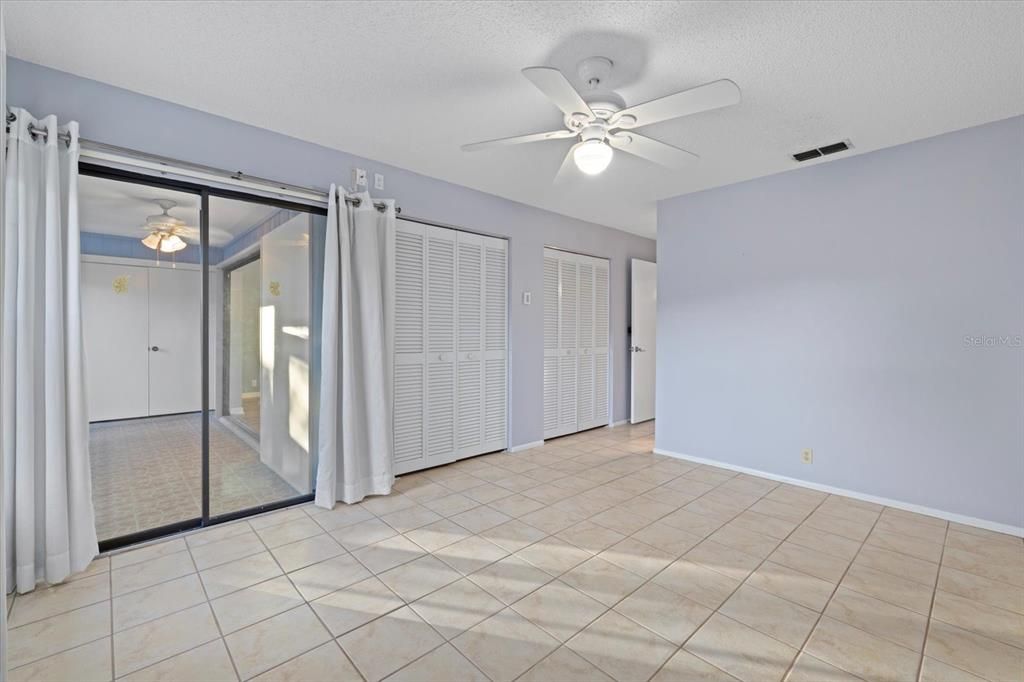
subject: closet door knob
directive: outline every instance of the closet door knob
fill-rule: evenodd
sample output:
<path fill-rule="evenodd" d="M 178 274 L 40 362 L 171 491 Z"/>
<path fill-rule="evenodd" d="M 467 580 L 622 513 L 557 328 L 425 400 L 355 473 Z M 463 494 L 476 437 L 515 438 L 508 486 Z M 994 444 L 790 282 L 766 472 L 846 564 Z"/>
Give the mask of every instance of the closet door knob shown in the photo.
<path fill-rule="evenodd" d="M 159 351 L 159 347 L 154 345 L 149 349 L 154 352 L 155 352 Z"/>

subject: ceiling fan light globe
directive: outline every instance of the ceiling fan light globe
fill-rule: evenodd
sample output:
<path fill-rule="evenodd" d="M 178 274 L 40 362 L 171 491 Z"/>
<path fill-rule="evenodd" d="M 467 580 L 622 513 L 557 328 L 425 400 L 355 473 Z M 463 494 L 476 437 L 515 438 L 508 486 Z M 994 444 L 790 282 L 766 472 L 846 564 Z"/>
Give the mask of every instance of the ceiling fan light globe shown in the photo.
<path fill-rule="evenodd" d="M 152 232 L 141 240 L 144 245 L 149 248 L 155 250 L 159 248 L 161 241 L 161 235 L 157 232 Z"/>
<path fill-rule="evenodd" d="M 578 145 L 573 153 L 573 159 L 578 169 L 586 175 L 596 175 L 601 173 L 607 168 L 611 161 L 614 153 L 611 147 L 601 141 L 593 140 Z"/>
<path fill-rule="evenodd" d="M 171 253 L 179 251 L 187 247 L 187 243 L 178 236 L 176 235 L 171 235 L 164 239 L 160 246 L 160 251 L 167 253 Z"/>

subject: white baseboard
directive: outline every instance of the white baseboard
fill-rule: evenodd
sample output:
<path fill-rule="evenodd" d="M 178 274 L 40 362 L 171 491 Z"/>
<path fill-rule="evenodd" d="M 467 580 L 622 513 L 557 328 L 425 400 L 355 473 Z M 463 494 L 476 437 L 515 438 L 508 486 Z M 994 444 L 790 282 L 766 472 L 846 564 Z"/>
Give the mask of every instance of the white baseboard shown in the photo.
<path fill-rule="evenodd" d="M 653 453 L 722 468 L 814 490 L 848 497 L 938 518 L 962 524 L 1024 538 L 1024 527 L 1020 527 L 986 520 L 906 502 L 798 479 L 706 458 L 696 457 L 655 447 Z"/>
<path fill-rule="evenodd" d="M 253 391 L 251 392 L 244 392 L 240 394 L 243 399 L 250 398 L 257 398 L 261 396 L 261 391 Z"/>
<path fill-rule="evenodd" d="M 608 424 L 605 428 L 613 428 L 630 423 L 628 419 L 622 419 L 624 420 L 615 421 Z"/>
<path fill-rule="evenodd" d="M 243 416 L 245 413 L 243 407 L 237 406 L 232 406 L 230 409 L 230 414 L 234 416 Z"/>
<path fill-rule="evenodd" d="M 522 451 L 541 446 L 545 443 L 542 439 L 538 441 L 536 441 L 518 445 L 512 446 L 507 449 L 508 452 L 513 453 Z"/>

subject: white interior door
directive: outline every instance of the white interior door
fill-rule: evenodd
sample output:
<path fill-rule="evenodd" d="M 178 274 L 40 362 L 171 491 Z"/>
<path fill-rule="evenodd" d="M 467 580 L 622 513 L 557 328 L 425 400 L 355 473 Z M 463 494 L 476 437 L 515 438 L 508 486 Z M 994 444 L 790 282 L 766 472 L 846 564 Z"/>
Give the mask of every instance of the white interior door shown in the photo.
<path fill-rule="evenodd" d="M 458 232 L 457 236 L 457 304 L 456 308 L 457 328 L 456 340 L 457 370 L 456 457 L 471 456 L 483 452 L 483 404 L 485 395 L 483 381 L 483 236 Z"/>
<path fill-rule="evenodd" d="M 426 270 L 424 225 L 398 220 L 395 241 L 394 295 L 395 317 L 394 327 L 395 353 L 393 386 L 394 414 L 394 446 L 395 472 L 399 474 L 424 468 L 426 447 L 424 435 L 426 391 Z"/>
<path fill-rule="evenodd" d="M 201 272 L 196 269 L 149 268 L 149 415 L 156 415 L 201 411 Z"/>
<path fill-rule="evenodd" d="M 261 240 L 260 254 L 261 274 L 260 317 L 260 455 L 261 461 L 299 492 L 310 490 L 309 416 L 309 214 L 301 213 L 266 234 Z"/>
<path fill-rule="evenodd" d="M 89 262 L 82 262 L 81 272 L 83 323 L 88 411 L 90 422 L 147 416 L 149 412 L 149 364 L 151 355 L 149 340 L 149 268 Z"/>
<path fill-rule="evenodd" d="M 609 424 L 609 302 L 609 264 L 607 260 L 545 248 L 544 262 L 544 439 Z"/>
<path fill-rule="evenodd" d="M 632 258 L 631 268 L 631 424 L 655 418 L 656 332 L 657 268 L 655 263 Z"/>
<path fill-rule="evenodd" d="M 426 456 L 424 464 L 429 467 L 454 461 L 456 446 L 455 426 L 456 408 L 456 234 L 454 230 L 425 226 L 426 244 L 427 282 L 426 293 L 427 337 L 426 370 Z"/>
<path fill-rule="evenodd" d="M 545 250 L 543 270 L 544 342 L 543 380 L 543 437 L 548 438 L 559 435 L 559 367 L 562 354 L 559 345 L 559 258 L 557 252 Z"/>
<path fill-rule="evenodd" d="M 577 374 L 578 332 L 578 265 L 575 259 L 563 258 L 559 260 L 559 347 L 561 354 L 559 361 L 559 406 L 558 429 L 560 433 L 570 433 L 578 430 L 578 385 Z"/>
<path fill-rule="evenodd" d="M 594 303 L 595 299 L 594 276 L 594 262 L 590 259 L 580 258 L 577 266 L 578 280 L 577 291 L 578 295 L 577 380 L 577 430 L 591 427 L 594 421 L 595 395 L 595 373 L 593 349 L 595 344 Z"/>
<path fill-rule="evenodd" d="M 484 261 L 485 265 L 484 286 L 485 295 L 484 306 L 484 359 L 484 440 L 482 453 L 507 448 L 507 242 L 503 239 L 484 237 Z"/>
<path fill-rule="evenodd" d="M 393 374 L 395 473 L 402 474 L 507 447 L 507 269 L 505 240 L 398 220 L 395 239 L 394 298 L 395 353 Z"/>
<path fill-rule="evenodd" d="M 610 265 L 607 260 L 597 259 L 594 266 L 594 344 L 591 352 L 594 359 L 594 414 L 591 426 L 600 426 L 610 424 L 610 418 L 609 325 L 609 271 Z"/>

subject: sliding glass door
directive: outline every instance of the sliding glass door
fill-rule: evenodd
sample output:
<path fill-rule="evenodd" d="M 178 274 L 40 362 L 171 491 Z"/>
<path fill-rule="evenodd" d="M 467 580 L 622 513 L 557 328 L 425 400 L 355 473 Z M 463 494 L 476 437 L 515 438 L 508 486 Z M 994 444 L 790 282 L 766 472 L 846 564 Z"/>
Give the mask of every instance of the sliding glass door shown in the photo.
<path fill-rule="evenodd" d="M 175 182 L 83 165 L 81 181 L 83 307 L 94 500 L 102 549 L 310 499 L 315 468 L 316 397 L 319 357 L 320 275 L 322 269 L 325 210 L 185 183 Z"/>
<path fill-rule="evenodd" d="M 313 389 L 311 335 L 315 335 L 311 278 L 315 261 L 322 252 L 314 245 L 318 238 L 322 244 L 323 218 L 302 210 L 216 196 L 210 198 L 210 256 L 212 297 L 219 301 L 211 328 L 214 332 L 211 372 L 216 379 L 215 406 L 209 413 L 210 516 L 217 517 L 306 496 L 312 492 L 314 416 L 310 409 Z"/>
<path fill-rule="evenodd" d="M 201 196 L 197 193 L 85 175 L 80 180 L 81 276 L 86 388 L 94 505 L 99 540 L 143 535 L 155 528 L 194 523 L 202 514 L 202 444 L 201 393 L 202 253 L 198 244 Z"/>

